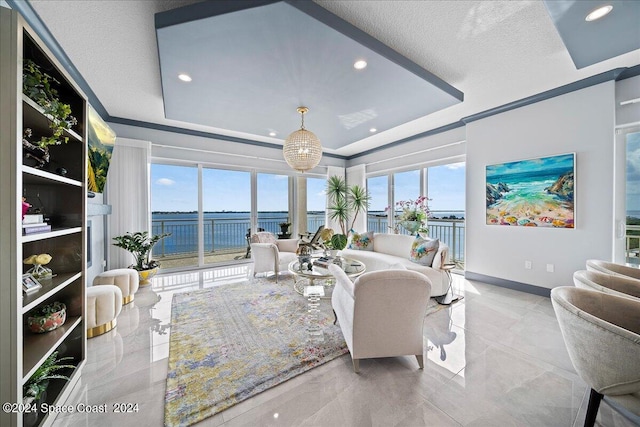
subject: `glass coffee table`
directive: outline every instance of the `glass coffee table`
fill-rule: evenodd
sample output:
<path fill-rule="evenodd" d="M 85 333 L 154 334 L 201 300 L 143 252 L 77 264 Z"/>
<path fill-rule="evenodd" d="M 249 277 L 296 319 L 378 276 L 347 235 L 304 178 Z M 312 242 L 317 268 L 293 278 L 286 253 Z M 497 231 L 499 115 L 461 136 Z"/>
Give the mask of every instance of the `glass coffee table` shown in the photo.
<path fill-rule="evenodd" d="M 299 260 L 292 261 L 288 267 L 289 272 L 293 274 L 294 278 L 294 290 L 304 296 L 305 286 L 314 286 L 316 281 L 322 280 L 325 290 L 323 298 L 331 298 L 331 292 L 333 285 L 333 275 L 329 272 L 328 267 L 320 266 L 313 263 L 320 257 L 312 257 L 310 262 L 311 266 L 309 270 L 309 263 L 300 264 Z M 365 272 L 366 266 L 361 262 L 354 259 L 341 257 L 339 263 L 334 263 L 341 267 L 350 278 L 358 277 Z"/>

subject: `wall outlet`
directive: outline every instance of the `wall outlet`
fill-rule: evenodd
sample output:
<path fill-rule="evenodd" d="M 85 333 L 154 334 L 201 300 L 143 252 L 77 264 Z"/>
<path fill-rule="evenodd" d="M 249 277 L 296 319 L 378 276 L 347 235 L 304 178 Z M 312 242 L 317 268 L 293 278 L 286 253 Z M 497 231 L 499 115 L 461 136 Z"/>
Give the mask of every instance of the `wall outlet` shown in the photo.
<path fill-rule="evenodd" d="M 549 272 L 553 273 L 554 271 L 554 264 L 547 264 L 546 267 L 547 272 Z"/>
<path fill-rule="evenodd" d="M 530 270 L 532 269 L 532 262 L 530 261 L 525 261 L 525 263 L 524 268 Z"/>

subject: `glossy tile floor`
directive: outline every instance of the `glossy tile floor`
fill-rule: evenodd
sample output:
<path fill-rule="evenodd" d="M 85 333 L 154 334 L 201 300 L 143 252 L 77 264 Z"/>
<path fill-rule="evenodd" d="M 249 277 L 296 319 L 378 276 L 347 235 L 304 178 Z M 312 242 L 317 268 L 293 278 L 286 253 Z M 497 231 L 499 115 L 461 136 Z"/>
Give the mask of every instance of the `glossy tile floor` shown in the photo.
<path fill-rule="evenodd" d="M 584 421 L 589 391 L 573 370 L 549 299 L 468 280 L 454 274 L 454 291 L 465 299 L 425 317 L 425 344 L 428 356 L 424 371 L 418 370 L 414 357 L 363 360 L 360 364 L 361 374 L 353 373 L 350 357 L 346 355 L 271 389 L 201 422 L 198 426 L 243 426 L 266 425 L 295 426 L 489 426 L 525 425 L 542 426 L 581 426 Z M 107 413 L 59 415 L 53 426 L 163 426 L 164 396 L 168 360 L 172 294 L 247 280 L 248 265 L 156 277 L 152 286 L 139 290 L 133 303 L 125 307 L 119 317 L 117 329 L 107 334 L 88 340 L 88 357 L 81 382 L 74 391 L 68 403 L 107 404 Z M 633 425 L 603 403 L 597 421 L 600 426 L 628 426 Z M 113 413 L 113 403 L 138 403 L 138 413 Z"/>

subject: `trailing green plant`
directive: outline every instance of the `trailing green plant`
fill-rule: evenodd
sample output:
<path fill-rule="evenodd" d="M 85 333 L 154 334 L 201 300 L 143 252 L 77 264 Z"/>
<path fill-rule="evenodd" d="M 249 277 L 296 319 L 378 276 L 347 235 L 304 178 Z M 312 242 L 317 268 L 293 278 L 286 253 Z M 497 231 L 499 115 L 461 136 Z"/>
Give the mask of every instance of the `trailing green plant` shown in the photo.
<path fill-rule="evenodd" d="M 65 361 L 72 360 L 74 359 L 71 357 L 56 358 L 59 352 L 55 351 L 40 365 L 29 379 L 23 389 L 24 397 L 30 397 L 37 400 L 48 387 L 49 380 L 54 379 L 63 379 L 68 381 L 70 377 L 56 373 L 60 370 L 68 368 L 75 369 L 75 365 L 60 364 Z"/>
<path fill-rule="evenodd" d="M 329 202 L 328 211 L 329 209 L 329 219 L 337 222 L 340 226 L 342 234 L 346 236 L 348 231 L 352 229 L 358 216 L 362 212 L 366 212 L 370 203 L 370 196 L 366 189 L 358 185 L 348 186 L 343 178 L 338 176 L 331 176 L 327 182 L 327 195 Z"/>
<path fill-rule="evenodd" d="M 36 309 L 31 313 L 31 317 L 47 317 L 54 313 L 61 311 L 62 309 L 66 309 L 66 305 L 62 303 L 57 301 L 52 303 L 42 306 Z"/>
<path fill-rule="evenodd" d="M 71 108 L 69 104 L 64 103 L 59 100 L 58 90 L 53 85 L 60 85 L 59 81 L 47 73 L 43 71 L 41 67 L 33 61 L 29 59 L 25 59 L 23 65 L 23 93 L 43 108 L 45 114 L 50 116 L 49 126 L 53 133 L 49 136 L 43 136 L 37 143 L 42 149 L 50 145 L 57 145 L 68 142 L 68 137 L 64 135 L 64 131 L 69 129 L 77 123 L 77 119 L 71 115 Z"/>
<path fill-rule="evenodd" d="M 115 241 L 114 246 L 122 248 L 130 252 L 135 257 L 135 264 L 131 266 L 133 269 L 140 271 L 151 269 L 159 266 L 158 262 L 150 259 L 151 250 L 156 243 L 160 240 L 171 235 L 171 233 L 166 233 L 149 237 L 148 232 L 144 231 L 145 232 L 126 233 L 125 235 L 114 237 L 113 240 Z"/>

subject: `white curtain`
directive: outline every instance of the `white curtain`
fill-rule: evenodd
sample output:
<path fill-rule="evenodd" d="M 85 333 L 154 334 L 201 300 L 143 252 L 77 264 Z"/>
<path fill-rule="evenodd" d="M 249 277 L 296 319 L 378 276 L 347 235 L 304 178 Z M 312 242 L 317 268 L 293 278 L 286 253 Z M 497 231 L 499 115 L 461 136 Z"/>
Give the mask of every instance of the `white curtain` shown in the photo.
<path fill-rule="evenodd" d="M 341 229 L 339 223 L 336 221 L 331 221 L 329 218 L 329 211 L 328 207 L 329 205 L 329 201 L 328 196 L 326 201 L 327 205 L 325 223 L 325 228 L 330 228 L 339 233 Z M 332 176 L 338 176 L 345 179 L 345 168 L 341 167 L 333 166 L 327 166 L 327 180 Z"/>
<path fill-rule="evenodd" d="M 365 164 L 360 164 L 346 169 L 346 181 L 348 186 L 358 185 L 363 188 L 366 188 L 366 168 Z M 367 230 L 367 211 L 358 214 L 356 221 L 353 226 L 353 229 L 358 232 L 363 232 Z"/>
<path fill-rule="evenodd" d="M 150 231 L 150 160 L 151 142 L 121 138 L 116 138 L 106 182 L 105 191 L 108 203 L 112 205 L 112 213 L 108 218 L 108 228 L 107 232 L 109 245 L 108 269 L 125 268 L 134 262 L 133 256 L 128 252 L 112 245 L 113 237 L 122 235 L 128 232 Z"/>

